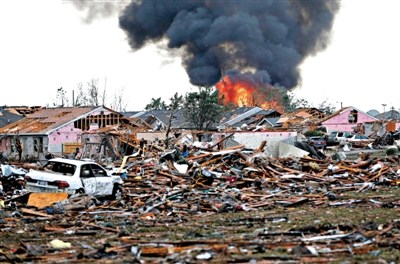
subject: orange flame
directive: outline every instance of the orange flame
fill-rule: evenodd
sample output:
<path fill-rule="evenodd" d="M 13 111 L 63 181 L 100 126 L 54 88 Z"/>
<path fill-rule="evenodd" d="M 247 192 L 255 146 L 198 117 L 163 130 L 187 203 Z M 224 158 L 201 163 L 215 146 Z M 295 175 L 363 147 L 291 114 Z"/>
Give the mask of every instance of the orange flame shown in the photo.
<path fill-rule="evenodd" d="M 283 107 L 281 101 L 281 96 L 277 95 L 280 93 L 276 89 L 270 86 L 262 90 L 255 86 L 251 83 L 247 81 L 243 80 L 237 80 L 233 81 L 229 76 L 225 76 L 221 81 L 216 84 L 216 88 L 219 92 L 221 98 L 223 98 L 223 103 L 226 105 L 230 103 L 239 107 L 244 106 L 256 106 L 260 107 L 264 109 L 274 109 L 283 114 Z M 265 99 L 270 97 L 270 100 Z"/>

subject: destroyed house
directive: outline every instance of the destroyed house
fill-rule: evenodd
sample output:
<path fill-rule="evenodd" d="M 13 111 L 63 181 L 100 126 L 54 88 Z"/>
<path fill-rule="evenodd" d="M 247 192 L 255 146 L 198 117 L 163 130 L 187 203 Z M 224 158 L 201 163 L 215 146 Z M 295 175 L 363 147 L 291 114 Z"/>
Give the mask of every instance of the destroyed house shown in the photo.
<path fill-rule="evenodd" d="M 24 118 L 13 123 L 0 128 L 0 151 L 10 158 L 42 160 L 49 153 L 60 156 L 73 151 L 82 144 L 81 140 L 81 136 L 84 132 L 95 131 L 104 127 L 120 123 L 122 118 L 121 114 L 103 106 L 98 106 L 94 107 L 73 107 L 51 108 L 45 108 L 28 115 Z"/>
<path fill-rule="evenodd" d="M 170 110 L 152 110 L 139 112 L 130 116 L 130 117 L 139 118 L 143 120 L 153 128 L 153 131 L 158 131 L 165 130 L 168 126 L 171 117 L 171 129 L 191 129 L 193 128 L 190 123 L 186 119 L 183 114 L 183 110 L 179 109 L 173 112 L 172 119 Z"/>
<path fill-rule="evenodd" d="M 374 122 L 379 121 L 379 119 L 368 114 L 354 107 L 345 107 L 324 118 L 320 122 L 322 126 L 326 127 L 328 133 L 335 131 L 346 131 L 353 132 L 359 124 L 364 124 L 370 122 Z"/>
<path fill-rule="evenodd" d="M 295 110 L 284 114 L 283 114 L 277 123 L 280 124 L 284 128 L 289 128 L 302 131 L 312 130 L 318 126 L 321 119 L 325 117 L 325 113 L 318 109 L 314 108 L 299 108 Z"/>
<path fill-rule="evenodd" d="M 81 158 L 89 158 L 99 162 L 104 159 L 113 160 L 119 159 L 126 155 L 134 154 L 139 144 L 137 136 L 137 133 L 150 130 L 152 127 L 139 118 L 135 118 L 121 117 L 120 122 L 116 124 L 100 128 L 94 131 L 87 131 L 83 132 L 81 137 L 82 141 L 82 153 Z"/>
<path fill-rule="evenodd" d="M 238 107 L 224 114 L 219 124 L 218 129 L 227 129 L 231 128 L 242 129 L 256 129 L 261 126 L 266 127 L 274 127 L 278 126 L 277 122 L 281 114 L 277 111 L 273 109 L 268 109 L 266 110 L 259 107 Z"/>
<path fill-rule="evenodd" d="M 377 115 L 375 117 L 381 120 L 399 121 L 400 121 L 400 113 L 397 111 L 393 109 L 390 110 L 385 112 Z"/>

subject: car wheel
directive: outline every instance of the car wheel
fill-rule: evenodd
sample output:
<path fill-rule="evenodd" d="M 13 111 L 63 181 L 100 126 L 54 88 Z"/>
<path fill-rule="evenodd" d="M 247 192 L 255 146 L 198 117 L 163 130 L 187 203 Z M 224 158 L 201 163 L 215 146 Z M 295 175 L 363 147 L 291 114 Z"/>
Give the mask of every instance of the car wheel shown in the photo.
<path fill-rule="evenodd" d="M 85 192 L 85 190 L 83 189 L 78 189 L 77 191 L 76 189 L 76 194 L 84 194 Z"/>
<path fill-rule="evenodd" d="M 115 185 L 112 193 L 112 197 L 110 197 L 114 200 L 121 200 L 122 198 L 122 189 L 120 185 Z"/>

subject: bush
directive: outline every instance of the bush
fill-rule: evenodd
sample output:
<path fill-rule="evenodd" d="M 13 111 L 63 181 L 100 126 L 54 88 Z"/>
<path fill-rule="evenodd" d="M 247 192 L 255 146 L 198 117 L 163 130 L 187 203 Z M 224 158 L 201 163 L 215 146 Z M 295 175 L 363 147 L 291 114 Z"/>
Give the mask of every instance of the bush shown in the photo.
<path fill-rule="evenodd" d="M 307 137 L 318 136 L 324 137 L 325 135 L 326 134 L 322 131 L 318 130 L 315 130 L 311 131 L 307 131 L 303 134 Z"/>
<path fill-rule="evenodd" d="M 390 147 L 386 149 L 386 155 L 393 155 L 397 153 L 398 152 L 398 148 L 396 147 Z"/>

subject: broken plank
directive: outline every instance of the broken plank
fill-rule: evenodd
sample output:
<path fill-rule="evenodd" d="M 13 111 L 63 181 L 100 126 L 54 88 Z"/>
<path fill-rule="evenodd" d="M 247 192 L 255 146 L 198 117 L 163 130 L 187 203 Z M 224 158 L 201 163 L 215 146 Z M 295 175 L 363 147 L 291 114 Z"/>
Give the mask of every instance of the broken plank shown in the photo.
<path fill-rule="evenodd" d="M 54 216 L 43 213 L 33 210 L 26 208 L 21 208 L 21 210 L 23 213 L 37 216 L 50 218 L 50 219 L 54 218 Z"/>

